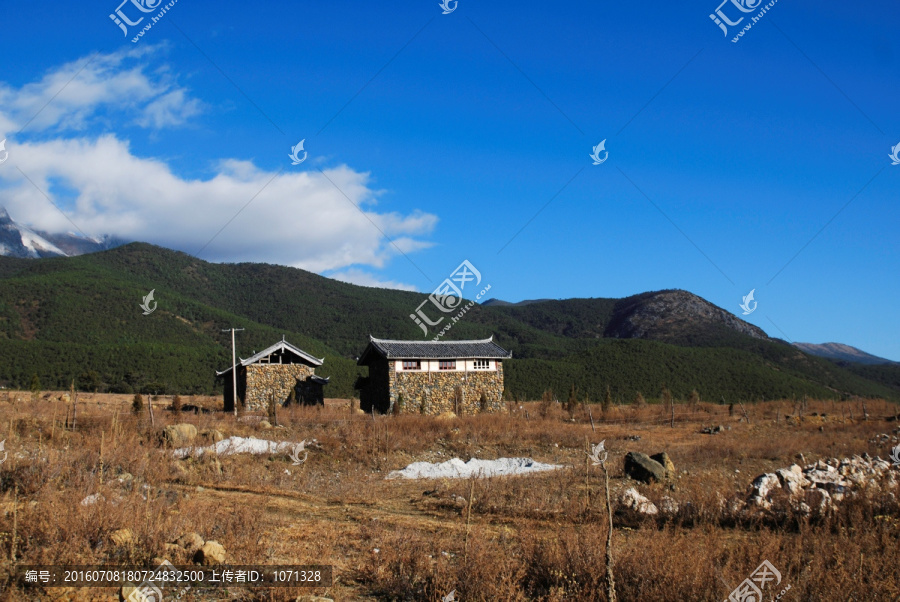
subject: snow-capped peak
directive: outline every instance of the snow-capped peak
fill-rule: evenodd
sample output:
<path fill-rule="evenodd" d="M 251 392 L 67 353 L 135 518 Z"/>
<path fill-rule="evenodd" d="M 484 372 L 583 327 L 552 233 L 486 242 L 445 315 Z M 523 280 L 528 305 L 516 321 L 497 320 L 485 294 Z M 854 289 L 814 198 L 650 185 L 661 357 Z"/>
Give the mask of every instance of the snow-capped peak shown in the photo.
<path fill-rule="evenodd" d="M 53 234 L 33 229 L 15 222 L 4 207 L 0 206 L 0 256 L 6 256 L 23 258 L 66 257 L 108 249 L 117 246 L 124 241 L 109 237 L 85 237 L 71 233 Z"/>

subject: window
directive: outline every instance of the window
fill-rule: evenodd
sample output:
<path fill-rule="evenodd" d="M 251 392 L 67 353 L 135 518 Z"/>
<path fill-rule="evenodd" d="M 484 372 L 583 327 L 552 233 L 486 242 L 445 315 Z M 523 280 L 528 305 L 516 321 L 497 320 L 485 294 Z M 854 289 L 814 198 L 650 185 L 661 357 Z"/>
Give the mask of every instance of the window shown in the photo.
<path fill-rule="evenodd" d="M 439 360 L 439 370 L 456 370 L 456 360 Z"/>
<path fill-rule="evenodd" d="M 421 360 L 403 360 L 402 364 L 402 368 L 404 371 L 411 370 L 421 370 Z"/>
<path fill-rule="evenodd" d="M 474 370 L 486 370 L 490 369 L 490 360 L 484 359 L 475 359 L 474 362 Z"/>

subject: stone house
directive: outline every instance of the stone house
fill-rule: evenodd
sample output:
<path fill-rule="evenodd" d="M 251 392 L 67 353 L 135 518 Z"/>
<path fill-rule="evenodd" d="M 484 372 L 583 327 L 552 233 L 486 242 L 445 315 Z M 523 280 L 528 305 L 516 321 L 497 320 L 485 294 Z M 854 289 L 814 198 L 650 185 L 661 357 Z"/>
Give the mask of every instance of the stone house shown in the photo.
<path fill-rule="evenodd" d="M 273 393 L 277 404 L 283 405 L 288 402 L 293 389 L 298 402 L 322 404 L 324 400 L 323 387 L 329 380 L 315 375 L 315 368 L 321 366 L 324 360 L 314 357 L 288 342 L 284 339 L 246 359 L 238 359 L 237 364 L 237 394 L 242 408 L 246 410 L 266 410 Z M 232 411 L 234 407 L 233 379 L 230 366 L 222 371 L 216 372 L 216 376 L 224 380 L 224 405 L 226 411 Z"/>
<path fill-rule="evenodd" d="M 460 415 L 499 411 L 503 409 L 502 399 L 504 384 L 502 360 L 511 358 L 512 354 L 493 342 L 493 337 L 482 340 L 444 341 L 405 341 L 377 339 L 370 336 L 370 341 L 357 363 L 369 368 L 369 376 L 358 378 L 356 387 L 360 392 L 360 408 L 367 412 L 375 410 L 381 413 L 417 413 L 435 415 L 450 412 Z"/>

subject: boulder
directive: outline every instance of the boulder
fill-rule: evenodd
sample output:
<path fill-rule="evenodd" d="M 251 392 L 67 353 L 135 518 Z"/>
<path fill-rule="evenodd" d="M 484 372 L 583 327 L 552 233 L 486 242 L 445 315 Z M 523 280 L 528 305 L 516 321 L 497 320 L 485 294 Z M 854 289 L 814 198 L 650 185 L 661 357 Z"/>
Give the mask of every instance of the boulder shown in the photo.
<path fill-rule="evenodd" d="M 223 433 L 216 429 L 205 429 L 199 433 L 200 437 L 208 441 L 213 442 L 217 442 L 221 441 L 225 438 Z"/>
<path fill-rule="evenodd" d="M 777 475 L 770 473 L 765 473 L 755 478 L 751 486 L 753 494 L 763 498 L 768 498 L 771 491 L 779 487 L 780 487 L 780 481 Z"/>
<path fill-rule="evenodd" d="M 837 470 L 828 465 L 829 470 L 824 470 L 819 468 L 806 472 L 805 476 L 816 488 L 828 490 L 830 493 L 843 492 L 846 488 L 850 486 L 850 482 L 844 479 Z"/>
<path fill-rule="evenodd" d="M 267 420 L 262 420 L 258 423 L 258 427 L 262 429 L 268 429 L 272 428 L 272 427 L 271 423 Z"/>
<path fill-rule="evenodd" d="M 627 476 L 635 480 L 647 483 L 664 480 L 666 477 L 666 471 L 665 467 L 645 454 L 638 452 L 629 452 L 625 455 L 624 462 L 624 471 Z"/>
<path fill-rule="evenodd" d="M 757 477 L 753 482 L 751 486 L 751 493 L 748 499 L 748 503 L 766 509 L 770 509 L 772 505 L 769 497 L 771 492 L 781 487 L 781 482 L 776 474 L 770 473 L 765 473 Z"/>
<path fill-rule="evenodd" d="M 629 488 L 622 493 L 619 499 L 620 504 L 627 509 L 637 513 L 650 516 L 658 514 L 659 510 L 649 499 L 642 495 L 634 488 Z"/>
<path fill-rule="evenodd" d="M 206 541 L 203 545 L 194 555 L 194 561 L 205 566 L 211 566 L 225 563 L 226 553 L 224 546 L 215 541 Z"/>
<path fill-rule="evenodd" d="M 110 535 L 110 539 L 116 546 L 125 546 L 133 544 L 135 541 L 135 537 L 131 529 L 124 528 L 113 531 Z"/>
<path fill-rule="evenodd" d="M 186 551 L 183 547 L 173 543 L 166 543 L 164 547 L 166 558 L 177 564 L 183 561 L 185 557 Z"/>
<path fill-rule="evenodd" d="M 165 428 L 162 435 L 164 442 L 174 447 L 179 447 L 189 445 L 194 441 L 198 433 L 196 426 L 188 423 L 182 423 L 180 424 L 170 425 Z"/>
<path fill-rule="evenodd" d="M 665 470 L 666 474 L 666 478 L 674 478 L 676 474 L 674 464 L 666 452 L 661 452 L 650 456 L 650 458 L 660 464 Z"/>
<path fill-rule="evenodd" d="M 802 470 L 798 465 L 795 464 L 787 468 L 778 469 L 775 473 L 779 480 L 783 489 L 793 498 L 802 494 L 804 488 L 810 486 L 810 481 L 803 475 Z"/>
<path fill-rule="evenodd" d="M 183 535 L 177 539 L 176 539 L 174 543 L 184 549 L 188 554 L 192 555 L 196 553 L 205 543 L 202 537 L 198 534 L 194 532 L 183 534 Z"/>

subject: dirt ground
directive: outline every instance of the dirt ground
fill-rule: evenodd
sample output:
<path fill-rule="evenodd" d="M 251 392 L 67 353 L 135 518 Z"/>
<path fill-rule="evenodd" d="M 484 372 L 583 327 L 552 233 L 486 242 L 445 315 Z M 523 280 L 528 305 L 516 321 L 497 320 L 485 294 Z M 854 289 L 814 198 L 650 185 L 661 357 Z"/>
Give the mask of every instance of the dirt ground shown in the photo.
<path fill-rule="evenodd" d="M 603 600 L 607 590 L 605 553 L 608 529 L 603 472 L 587 460 L 587 446 L 606 440 L 612 504 L 631 486 L 658 505 L 668 496 L 681 508 L 669 516 L 643 517 L 615 511 L 612 554 L 619 600 L 724 599 L 764 560 L 770 560 L 790 586 L 782 600 L 822 599 L 837 590 L 845 600 L 898 599 L 900 515 L 892 491 L 851 502 L 825 516 L 801 516 L 791 512 L 734 513 L 727 510 L 732 500 L 745 498 L 753 477 L 782 467 L 867 453 L 887 459 L 897 437 L 896 406 L 884 402 L 776 401 L 735 408 L 716 404 L 676 405 L 674 427 L 670 408 L 581 406 L 569 412 L 557 404 L 520 403 L 502 414 L 467 417 L 374 416 L 353 409 L 354 401 L 328 399 L 324 408 L 282 408 L 271 427 L 266 416 L 232 416 L 221 412 L 222 397 L 184 397 L 182 403 L 212 411 L 173 413 L 169 396 L 154 400 L 152 424 L 147 406 L 134 413 L 132 395 L 78 394 L 73 429 L 72 404 L 61 392 L 26 393 L 0 392 L 0 422 L 8 458 L 0 467 L 0 552 L 6 561 L 0 599 L 119 600 L 119 590 L 107 588 L 58 589 L 27 586 L 13 576 L 16 566 L 36 564 L 149 564 L 164 558 L 178 565 L 194 561 L 170 545 L 187 531 L 224 545 L 227 564 L 313 564 L 334 566 L 334 585 L 319 589 L 188 590 L 183 600 L 291 600 L 310 593 L 338 600 L 441 600 L 454 589 L 458 600 Z M 441 462 L 454 458 L 526 457 L 567 467 L 543 474 L 485 479 L 386 480 L 387 473 L 417 461 Z M 197 427 L 196 446 L 211 444 L 216 434 L 306 443 L 307 460 L 296 466 L 286 453 L 174 459 L 161 434 L 166 425 L 186 423 Z M 623 458 L 627 451 L 668 453 L 675 466 L 675 478 L 647 486 L 624 477 Z M 125 528 L 135 536 L 125 545 L 115 543 L 110 535 Z M 94 493 L 103 497 L 95 505 L 82 502 Z M 703 434 L 704 427 L 720 427 L 716 434 Z"/>

